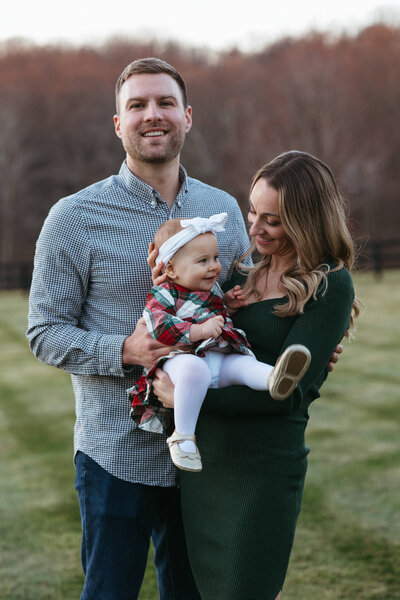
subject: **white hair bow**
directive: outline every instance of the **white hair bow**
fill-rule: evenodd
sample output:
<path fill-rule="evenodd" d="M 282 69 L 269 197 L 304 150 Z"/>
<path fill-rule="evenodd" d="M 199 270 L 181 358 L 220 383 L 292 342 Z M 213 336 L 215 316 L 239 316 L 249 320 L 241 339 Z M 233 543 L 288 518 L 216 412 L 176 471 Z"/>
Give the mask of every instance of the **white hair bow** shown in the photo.
<path fill-rule="evenodd" d="M 225 231 L 224 226 L 228 217 L 228 213 L 219 213 L 207 218 L 198 217 L 188 220 L 182 220 L 180 223 L 183 229 L 164 242 L 159 249 L 155 264 L 159 264 L 162 260 L 165 266 L 168 262 L 180 248 L 199 235 L 209 232 L 215 233 Z"/>

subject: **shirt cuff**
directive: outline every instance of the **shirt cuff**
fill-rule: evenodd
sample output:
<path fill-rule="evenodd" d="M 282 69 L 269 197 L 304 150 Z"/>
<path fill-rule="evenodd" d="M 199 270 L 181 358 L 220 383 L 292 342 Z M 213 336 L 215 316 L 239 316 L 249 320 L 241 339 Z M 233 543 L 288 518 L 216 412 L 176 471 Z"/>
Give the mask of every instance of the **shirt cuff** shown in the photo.
<path fill-rule="evenodd" d="M 100 337 L 98 349 L 99 365 L 99 374 L 105 376 L 113 376 L 122 377 L 129 371 L 123 368 L 122 363 L 122 350 L 126 337 L 125 335 L 104 335 Z"/>

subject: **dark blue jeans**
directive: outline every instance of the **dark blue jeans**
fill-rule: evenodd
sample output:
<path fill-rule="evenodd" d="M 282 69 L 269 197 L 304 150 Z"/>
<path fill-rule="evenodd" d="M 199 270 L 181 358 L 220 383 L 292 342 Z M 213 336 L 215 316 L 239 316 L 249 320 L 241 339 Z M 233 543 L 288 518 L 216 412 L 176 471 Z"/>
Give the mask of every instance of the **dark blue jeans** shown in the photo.
<path fill-rule="evenodd" d="M 85 579 L 81 600 L 136 600 L 144 577 L 150 540 L 153 539 L 160 600 L 201 600 L 193 579 L 188 559 L 181 517 L 179 489 L 148 486 L 126 482 L 111 475 L 85 454 L 80 452 L 76 456 L 76 489 L 78 493 L 82 523 L 82 562 Z"/>

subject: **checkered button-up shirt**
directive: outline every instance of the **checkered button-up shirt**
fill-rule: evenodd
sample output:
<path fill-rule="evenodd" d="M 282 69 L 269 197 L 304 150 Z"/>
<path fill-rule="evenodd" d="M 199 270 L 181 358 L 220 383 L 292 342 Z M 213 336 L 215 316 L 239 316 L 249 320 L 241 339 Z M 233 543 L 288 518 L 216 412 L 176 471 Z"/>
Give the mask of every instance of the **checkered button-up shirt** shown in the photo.
<path fill-rule="evenodd" d="M 50 211 L 37 243 L 34 273 L 31 287 L 28 336 L 32 350 L 40 360 L 71 373 L 76 402 L 76 421 L 74 435 L 74 448 L 87 454 L 110 473 L 124 480 L 151 485 L 171 486 L 175 484 L 176 474 L 170 459 L 164 436 L 141 431 L 130 418 L 130 404 L 126 389 L 142 374 L 142 368 L 135 365 L 128 374 L 123 368 L 121 359 L 124 340 L 132 333 L 145 305 L 147 293 L 151 286 L 151 273 L 146 262 L 148 246 L 159 226 L 169 218 L 207 217 L 220 212 L 227 212 L 229 216 L 225 232 L 217 234 L 222 272 L 220 282 L 225 280 L 231 263 L 245 252 L 248 246 L 248 238 L 240 211 L 235 199 L 226 193 L 187 176 L 184 168 L 180 169 L 181 188 L 171 208 L 162 200 L 157 191 L 133 175 L 124 161 L 119 173 L 59 201 Z"/>

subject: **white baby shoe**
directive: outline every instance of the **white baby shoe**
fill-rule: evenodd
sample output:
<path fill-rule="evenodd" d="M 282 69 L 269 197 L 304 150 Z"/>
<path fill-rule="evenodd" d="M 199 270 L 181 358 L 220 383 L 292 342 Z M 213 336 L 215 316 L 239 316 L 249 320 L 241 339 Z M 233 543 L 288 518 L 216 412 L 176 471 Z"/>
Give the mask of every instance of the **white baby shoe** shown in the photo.
<path fill-rule="evenodd" d="M 202 463 L 200 454 L 196 444 L 196 435 L 182 434 L 176 431 L 167 439 L 172 461 L 178 468 L 183 470 L 197 472 L 202 471 Z M 182 450 L 178 444 L 188 440 L 193 442 L 196 446 L 196 452 L 187 452 Z"/>

